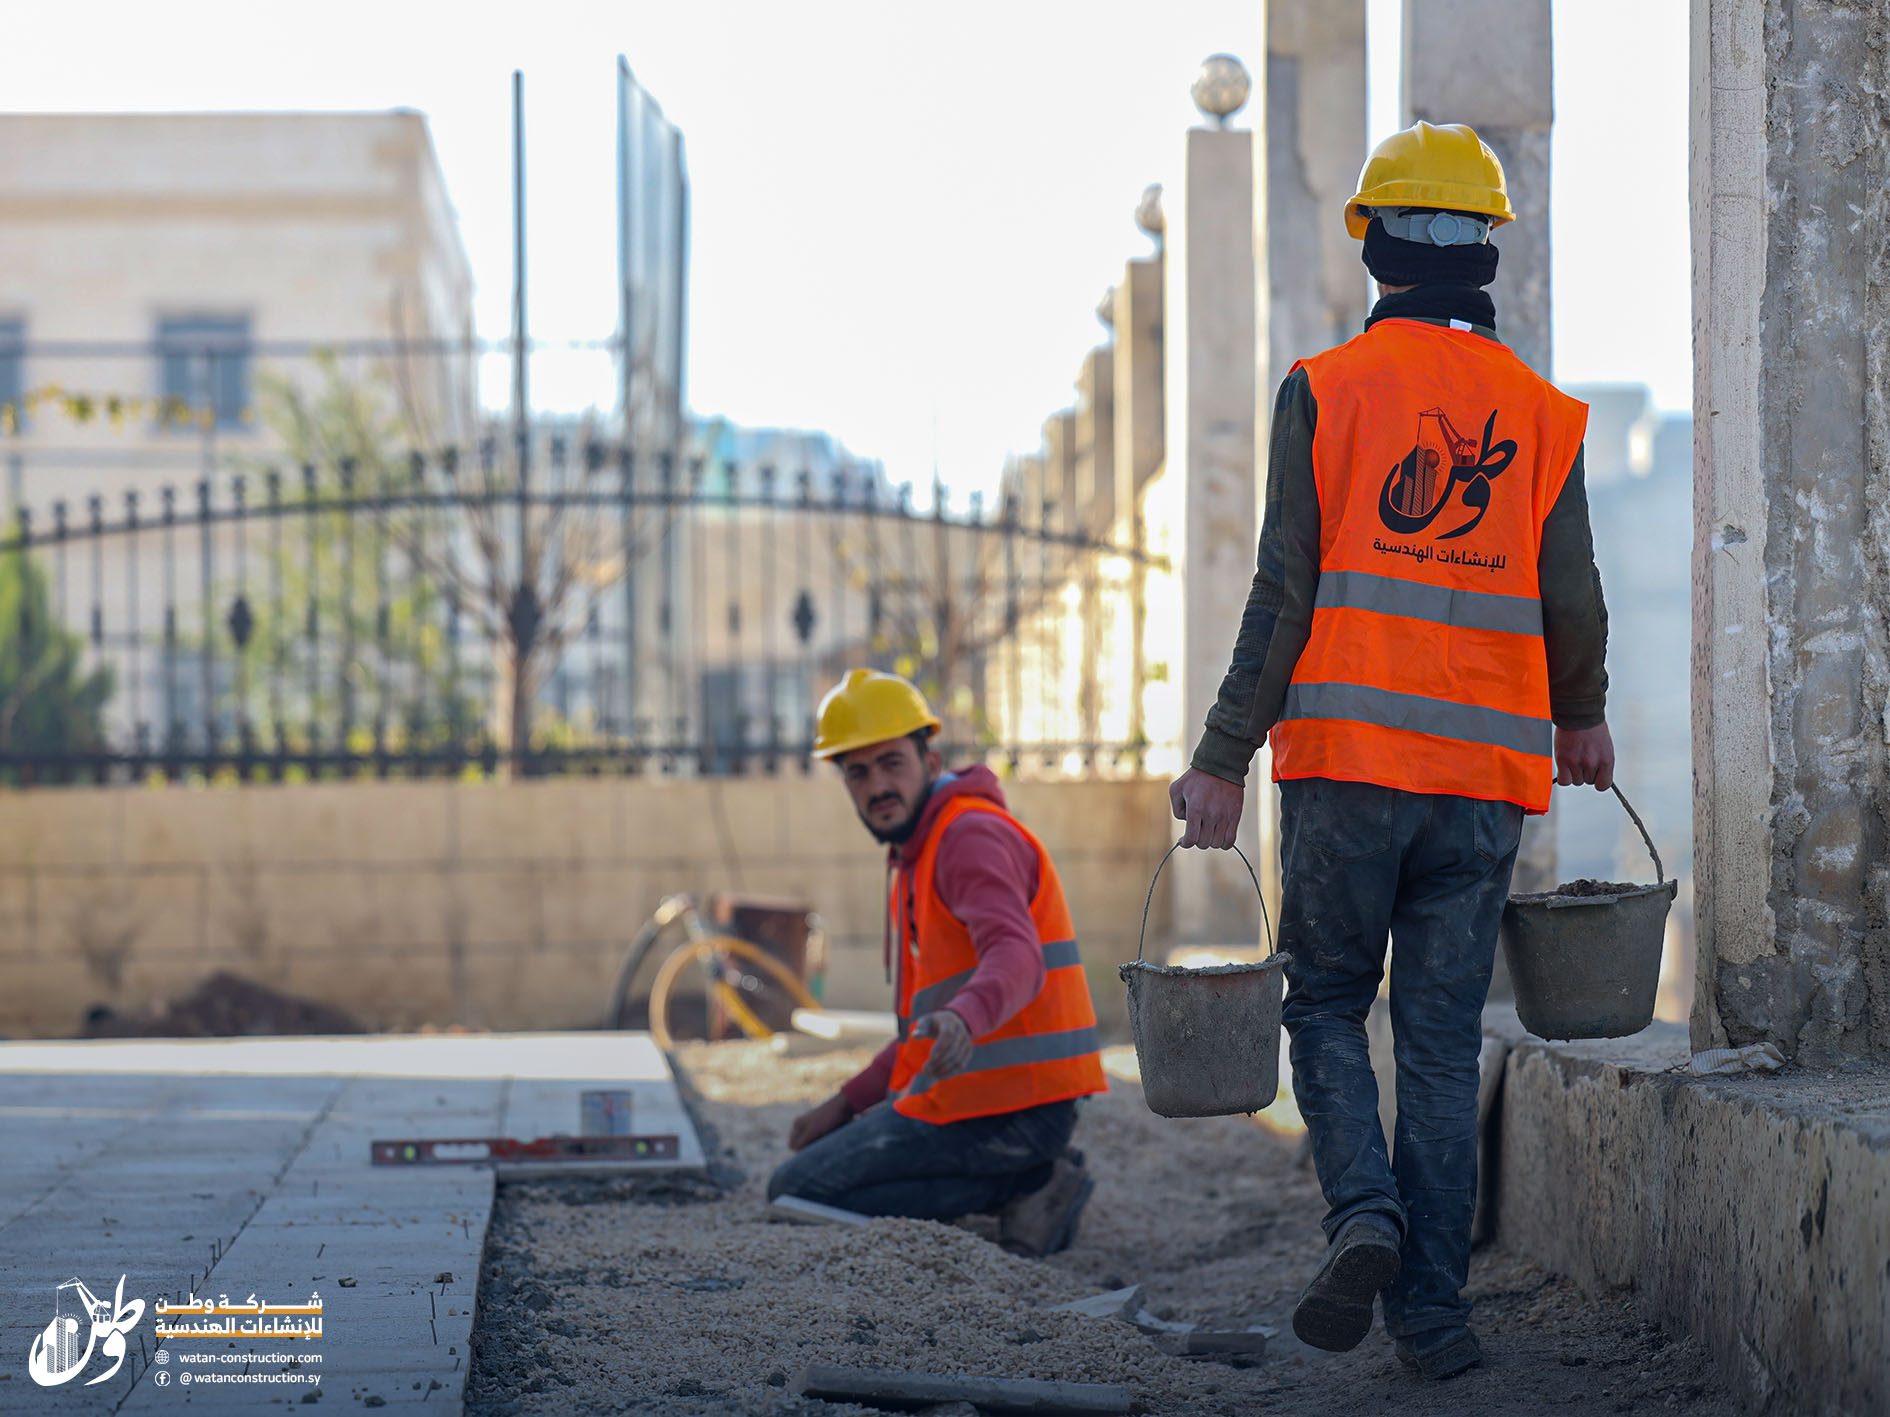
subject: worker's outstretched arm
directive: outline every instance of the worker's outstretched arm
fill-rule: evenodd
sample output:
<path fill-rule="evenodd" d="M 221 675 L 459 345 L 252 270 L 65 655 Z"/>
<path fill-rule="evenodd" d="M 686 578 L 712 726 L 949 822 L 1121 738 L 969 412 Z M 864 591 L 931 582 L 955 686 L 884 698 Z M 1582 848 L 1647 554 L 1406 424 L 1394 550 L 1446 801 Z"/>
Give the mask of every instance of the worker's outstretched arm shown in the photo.
<path fill-rule="evenodd" d="M 1539 575 L 1558 781 L 1562 785 L 1592 785 L 1604 791 L 1613 783 L 1614 750 L 1605 717 L 1608 680 L 1605 666 L 1608 623 L 1600 577 L 1595 562 L 1585 483 L 1585 456 L 1579 447 L 1568 477 L 1544 524 Z"/>
<path fill-rule="evenodd" d="M 1265 506 L 1256 567 L 1228 671 L 1195 750 L 1190 770 L 1171 786 L 1171 803 L 1177 818 L 1188 822 L 1183 844 L 1224 847 L 1232 844 L 1243 804 L 1239 794 L 1253 756 L 1280 713 L 1292 674 L 1309 638 L 1318 578 L 1320 522 L 1312 453 L 1317 410 L 1305 372 L 1296 370 L 1282 382 L 1276 398 L 1270 434 Z"/>

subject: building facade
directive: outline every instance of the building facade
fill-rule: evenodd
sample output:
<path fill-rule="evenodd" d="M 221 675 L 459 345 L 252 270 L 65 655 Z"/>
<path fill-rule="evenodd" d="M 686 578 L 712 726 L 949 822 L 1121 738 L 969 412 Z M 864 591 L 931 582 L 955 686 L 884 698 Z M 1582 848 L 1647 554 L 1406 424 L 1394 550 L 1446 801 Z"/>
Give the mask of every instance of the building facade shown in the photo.
<path fill-rule="evenodd" d="M 0 117 L 0 407 L 0 456 L 8 501 L 37 508 L 72 491 L 103 494 L 109 510 L 125 489 L 206 475 L 232 452 L 267 452 L 272 445 L 264 404 L 271 377 L 308 385 L 328 350 L 348 377 L 382 380 L 388 403 L 428 446 L 466 439 L 476 412 L 471 273 L 424 117 L 415 112 L 379 113 L 12 115 Z"/>

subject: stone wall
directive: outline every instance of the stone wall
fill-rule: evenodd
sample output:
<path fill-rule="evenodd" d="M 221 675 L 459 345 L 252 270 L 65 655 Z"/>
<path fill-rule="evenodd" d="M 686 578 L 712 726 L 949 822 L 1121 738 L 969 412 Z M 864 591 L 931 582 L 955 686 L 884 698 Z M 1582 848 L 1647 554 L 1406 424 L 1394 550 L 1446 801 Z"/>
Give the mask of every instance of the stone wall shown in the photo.
<path fill-rule="evenodd" d="M 68 1035 L 95 1001 L 125 1013 L 153 1008 L 219 968 L 346 1009 L 378 1029 L 454 1022 L 506 1030 L 597 1025 L 631 937 L 669 893 L 731 890 L 801 899 L 823 916 L 831 936 L 826 998 L 838 1007 L 891 1008 L 881 965 L 883 862 L 830 773 L 719 781 L 562 780 L 516 784 L 358 783 L 209 790 L 158 788 L 41 790 L 0 794 L 0 1035 Z M 1120 1029 L 1122 988 L 1110 962 L 1133 955 L 1144 890 L 1171 834 L 1164 782 L 1019 782 L 1012 805 L 1051 847 L 1067 886 L 1104 1023 Z M 1186 889 L 1196 876 L 1184 866 L 1166 872 L 1150 929 L 1166 934 L 1170 875 Z"/>
<path fill-rule="evenodd" d="M 1634 1039 L 1584 1044 L 1519 1043 L 1509 1056 L 1503 1087 L 1497 1215 L 1501 1242 L 1597 1292 L 1632 1292 L 1647 1314 L 1668 1329 L 1701 1337 L 1752 1410 L 1861 1413 L 1890 1411 L 1890 1232 L 1883 1219 L 1890 1200 L 1890 1072 L 1877 1065 L 1724 1080 L 1697 1079 L 1671 1070 L 1688 1056 L 1687 1032 L 1678 1025 L 1659 1025 Z"/>

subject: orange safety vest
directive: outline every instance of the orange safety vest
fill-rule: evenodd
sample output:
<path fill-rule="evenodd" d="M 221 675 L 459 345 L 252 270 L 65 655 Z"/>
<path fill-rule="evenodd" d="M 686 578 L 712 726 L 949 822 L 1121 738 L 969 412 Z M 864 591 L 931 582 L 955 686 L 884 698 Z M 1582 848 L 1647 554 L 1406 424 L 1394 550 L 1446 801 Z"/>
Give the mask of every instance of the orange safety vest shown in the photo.
<path fill-rule="evenodd" d="M 964 796 L 944 805 L 915 862 L 894 874 L 890 907 L 899 926 L 898 1043 L 889 1087 L 897 1112 L 936 1124 L 1010 1112 L 1106 1090 L 1092 1000 L 1078 954 L 1071 917 L 1056 869 L 1044 845 L 1009 813 L 988 801 Z M 999 1028 L 977 1039 L 966 1070 L 916 1091 L 913 1085 L 933 1049 L 932 1040 L 909 1038 L 910 1021 L 944 1006 L 974 973 L 979 960 L 969 931 L 940 900 L 935 883 L 938 850 L 952 822 L 972 811 L 995 813 L 1020 832 L 1038 854 L 1038 887 L 1029 909 L 1045 955 L 1046 980 L 1038 995 Z"/>
<path fill-rule="evenodd" d="M 1319 577 L 1311 630 L 1271 736 L 1275 780 L 1320 777 L 1517 803 L 1530 813 L 1546 812 L 1554 779 L 1553 740 L 1539 583 L 1542 527 L 1567 478 L 1585 430 L 1587 408 L 1532 372 L 1507 346 L 1469 330 L 1391 318 L 1339 347 L 1302 361 L 1318 409 L 1312 451 L 1321 522 Z"/>

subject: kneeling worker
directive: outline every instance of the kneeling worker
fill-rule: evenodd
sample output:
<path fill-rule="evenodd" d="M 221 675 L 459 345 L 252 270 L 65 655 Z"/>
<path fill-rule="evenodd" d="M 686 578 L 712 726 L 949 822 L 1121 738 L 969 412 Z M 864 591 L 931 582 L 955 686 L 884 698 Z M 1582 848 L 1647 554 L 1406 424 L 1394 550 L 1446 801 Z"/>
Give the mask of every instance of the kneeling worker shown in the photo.
<path fill-rule="evenodd" d="M 833 1096 L 794 1121 L 788 1143 L 797 1152 L 769 1179 L 768 1196 L 790 1195 L 869 1215 L 945 1220 L 983 1212 L 999 1216 L 1000 1242 L 1017 1254 L 1044 1255 L 1068 1246 L 1093 1186 L 1079 1153 L 1067 1148 L 1076 1123 L 1076 1098 L 1105 1091 L 1093 1006 L 1057 870 L 1042 843 L 1008 812 L 996 775 L 982 765 L 947 773 L 929 741 L 941 725 L 915 686 L 893 675 L 857 668 L 822 699 L 813 753 L 836 763 L 864 826 L 890 852 L 885 965 L 894 989 L 899 1037 Z"/>

